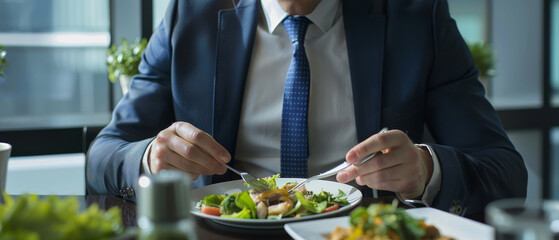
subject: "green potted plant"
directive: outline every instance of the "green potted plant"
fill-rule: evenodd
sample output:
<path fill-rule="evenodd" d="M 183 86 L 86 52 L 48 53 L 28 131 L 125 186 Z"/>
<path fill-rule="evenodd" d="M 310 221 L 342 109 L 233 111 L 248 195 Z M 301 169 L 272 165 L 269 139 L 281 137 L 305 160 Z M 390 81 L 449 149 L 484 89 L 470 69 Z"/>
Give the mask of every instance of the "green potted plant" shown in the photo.
<path fill-rule="evenodd" d="M 4 76 L 4 71 L 5 73 L 4 67 L 8 66 L 7 65 L 6 54 L 7 54 L 2 45 L 0 43 L 0 78 L 3 78 Z"/>
<path fill-rule="evenodd" d="M 121 37 L 121 45 L 117 47 L 114 43 L 107 51 L 107 59 L 106 63 L 108 68 L 109 78 L 113 84 L 118 78 L 123 92 L 123 94 L 126 94 L 130 83 L 131 77 L 139 73 L 138 68 L 142 54 L 147 45 L 147 39 L 129 41 Z"/>
<path fill-rule="evenodd" d="M 489 79 L 496 76 L 495 66 L 496 62 L 494 55 L 494 51 L 491 46 L 483 42 L 477 42 L 475 43 L 469 43 L 468 46 L 474 60 L 475 64 L 479 71 L 479 78 L 487 90 Z"/>

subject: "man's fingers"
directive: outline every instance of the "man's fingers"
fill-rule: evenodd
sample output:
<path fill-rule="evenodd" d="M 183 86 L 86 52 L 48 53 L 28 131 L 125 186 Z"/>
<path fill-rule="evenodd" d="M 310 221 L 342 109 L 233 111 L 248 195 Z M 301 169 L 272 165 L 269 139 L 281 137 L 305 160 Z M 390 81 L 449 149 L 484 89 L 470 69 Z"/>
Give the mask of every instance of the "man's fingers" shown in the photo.
<path fill-rule="evenodd" d="M 359 176 L 368 174 L 374 172 L 381 171 L 385 169 L 393 167 L 397 165 L 402 164 L 397 156 L 397 150 L 396 152 L 392 152 L 385 154 L 378 154 L 373 158 L 366 162 L 358 166 L 351 166 L 342 171 L 338 173 L 337 180 L 341 182 L 347 182 L 353 180 Z"/>
<path fill-rule="evenodd" d="M 400 181 L 407 176 L 405 168 L 400 165 L 397 165 L 377 171 L 359 175 L 356 179 L 356 182 L 361 185 L 366 185 L 373 188 L 383 190 L 388 190 L 385 185 L 388 183 Z"/>
<path fill-rule="evenodd" d="M 174 128 L 177 135 L 189 142 L 199 147 L 203 151 L 207 152 L 210 156 L 219 161 L 223 163 L 227 163 L 230 161 L 231 157 L 227 150 L 213 139 L 210 135 L 188 123 L 182 122 L 177 122 L 172 125 Z"/>
<path fill-rule="evenodd" d="M 171 148 L 173 150 L 168 159 L 167 158 L 167 162 L 181 169 L 186 172 L 193 172 L 202 174 L 206 175 L 221 174 L 225 173 L 228 170 L 222 164 L 218 162 L 206 153 L 195 146 L 189 143 L 184 143 L 178 150 Z M 186 145 L 188 147 L 183 147 Z"/>
<path fill-rule="evenodd" d="M 195 152 L 199 152 L 201 156 L 197 156 L 198 154 L 194 153 L 186 154 L 195 157 L 192 159 L 186 158 L 181 154 L 177 153 L 172 147 L 170 147 L 171 151 L 160 151 L 156 158 L 151 161 L 156 160 L 157 168 L 155 172 L 161 171 L 159 170 L 164 169 L 176 169 L 193 174 L 202 174 L 206 175 L 221 174 L 225 173 L 227 169 L 222 165 L 209 156 L 205 153 L 199 150 L 198 151 L 194 150 Z M 189 148 L 197 148 L 189 143 L 185 143 L 192 146 Z M 184 143 L 179 145 L 185 145 Z M 204 158 L 203 155 L 207 155 Z M 155 166 L 152 164 L 152 168 Z M 170 144 L 171 146 L 174 144 Z M 168 167 L 172 166 L 172 168 Z"/>
<path fill-rule="evenodd" d="M 386 190 L 400 193 L 404 195 L 416 196 L 418 190 L 422 190 L 423 181 L 417 181 L 417 177 L 415 177 L 418 173 L 417 168 L 413 163 L 402 160 L 406 154 L 399 151 L 393 151 L 386 154 L 380 155 L 372 159 L 368 162 L 359 166 L 351 166 L 337 174 L 337 181 L 344 183 L 355 179 L 356 183 L 360 185 L 365 185 L 373 189 Z"/>
<path fill-rule="evenodd" d="M 227 156 L 221 160 L 227 158 L 226 162 L 228 162 L 230 157 L 227 151 L 207 134 L 195 128 L 191 125 L 186 123 L 177 123 L 159 133 L 153 143 L 150 154 L 150 168 L 152 172 L 156 173 L 165 168 L 171 166 L 175 168 L 189 173 L 195 176 L 201 174 L 209 175 L 225 173 L 227 169 L 213 156 L 221 156 L 224 151 Z M 195 142 L 205 146 L 209 149 L 217 149 L 217 153 L 210 150 L 204 150 L 200 145 L 196 145 Z M 192 132 L 190 138 L 185 136 L 185 132 Z M 182 137 L 178 134 L 182 132 Z M 193 130 L 186 129 L 191 127 Z"/>
<path fill-rule="evenodd" d="M 353 166 L 351 166 L 337 173 L 336 178 L 337 181 L 341 183 L 346 183 L 353 180 L 358 176 L 355 169 L 357 167 Z"/>
<path fill-rule="evenodd" d="M 158 166 L 160 167 L 159 171 L 164 170 L 176 170 L 185 171 L 173 165 L 166 162 L 161 162 Z"/>
<path fill-rule="evenodd" d="M 179 155 L 179 157 L 173 157 L 169 159 L 170 163 L 178 167 L 186 170 L 191 167 L 191 162 L 201 166 L 206 169 L 200 169 L 200 173 L 205 174 L 213 174 L 216 172 L 225 172 L 226 168 L 208 153 L 204 151 L 198 146 L 184 140 L 177 136 L 173 136 L 170 138 L 176 138 L 169 142 L 169 148 L 175 153 Z"/>
<path fill-rule="evenodd" d="M 374 189 L 387 190 L 399 193 L 406 196 L 418 196 L 423 192 L 424 186 L 430 177 L 423 176 L 430 173 L 426 169 L 421 153 L 404 132 L 397 130 L 393 130 L 386 132 L 373 135 L 364 141 L 358 144 L 349 151 L 346 156 L 347 162 L 354 164 L 366 157 L 368 155 L 375 152 L 382 152 L 364 164 L 357 166 L 351 166 L 337 174 L 337 181 L 344 183 L 355 179 L 358 185 L 366 185 Z"/>
<path fill-rule="evenodd" d="M 398 130 L 391 130 L 384 133 L 379 133 L 374 135 L 370 137 L 358 144 L 348 151 L 346 155 L 346 161 L 353 164 L 358 162 L 370 154 L 388 149 L 392 147 L 400 145 L 404 139 L 409 141 L 408 137 L 402 132 Z"/>
<path fill-rule="evenodd" d="M 402 180 L 400 179 L 391 180 L 391 181 L 378 182 L 367 180 L 367 175 L 363 175 L 365 176 L 360 176 L 356 178 L 356 182 L 357 184 L 362 186 L 366 185 L 370 188 L 379 190 L 396 191 L 393 189 L 396 189 L 400 187 Z"/>

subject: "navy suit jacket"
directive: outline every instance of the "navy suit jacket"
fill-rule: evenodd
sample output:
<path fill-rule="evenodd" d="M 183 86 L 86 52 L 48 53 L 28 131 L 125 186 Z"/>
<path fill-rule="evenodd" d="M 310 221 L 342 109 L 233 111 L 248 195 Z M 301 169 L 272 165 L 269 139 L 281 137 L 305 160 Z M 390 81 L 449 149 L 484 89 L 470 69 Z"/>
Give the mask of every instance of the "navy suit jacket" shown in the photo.
<path fill-rule="evenodd" d="M 507 137 L 497 114 L 485 97 L 484 88 L 477 79 L 478 73 L 468 49 L 450 16 L 446 0 L 343 0 L 343 15 L 354 100 L 355 114 L 358 141 L 364 140 L 384 127 L 403 130 L 416 143 L 424 142 L 424 130 L 428 129 L 434 141 L 431 145 L 440 159 L 442 186 L 432 206 L 450 212 L 457 202 L 470 213 L 483 211 L 486 204 L 495 199 L 526 196 L 527 175 L 524 162 Z M 161 131 L 176 121 L 188 122 L 210 134 L 234 156 L 244 89 L 258 18 L 261 8 L 259 0 L 243 0 L 236 2 L 229 0 L 174 0 L 170 4 L 164 19 L 152 36 L 139 68 L 140 74 L 134 77 L 128 94 L 123 97 L 114 111 L 112 120 L 97 137 L 88 153 L 87 168 L 87 191 L 91 194 L 112 194 L 135 200 L 134 189 L 137 185 L 143 153 L 151 140 Z M 201 176 L 195 183 L 197 187 L 230 179 L 230 173 L 220 176 Z"/>

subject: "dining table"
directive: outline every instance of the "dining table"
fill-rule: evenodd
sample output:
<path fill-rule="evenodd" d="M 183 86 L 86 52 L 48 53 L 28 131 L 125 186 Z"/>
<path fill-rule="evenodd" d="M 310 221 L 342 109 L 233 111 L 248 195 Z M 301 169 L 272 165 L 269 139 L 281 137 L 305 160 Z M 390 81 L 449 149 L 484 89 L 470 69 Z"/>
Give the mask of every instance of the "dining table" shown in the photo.
<path fill-rule="evenodd" d="M 229 226 L 218 223 L 211 220 L 195 216 L 193 216 L 193 221 L 195 226 L 197 238 L 202 240 L 209 239 L 215 240 L 258 239 L 275 240 L 294 239 L 283 229 L 247 229 Z M 76 196 L 81 204 L 82 208 L 86 208 L 96 203 L 100 208 L 106 210 L 116 206 L 121 211 L 123 223 L 127 229 L 137 229 L 137 224 L 136 203 L 116 196 L 101 195 Z M 390 196 L 384 196 L 380 197 L 364 197 L 358 206 L 368 206 L 373 203 L 391 203 L 394 197 Z M 483 223 L 485 223 L 484 213 L 471 214 L 464 217 Z M 350 214 L 349 212 L 343 212 L 336 216 L 342 216 Z M 135 239 L 134 235 L 125 239 Z M 408 206 L 401 204 L 401 207 L 408 208 Z"/>

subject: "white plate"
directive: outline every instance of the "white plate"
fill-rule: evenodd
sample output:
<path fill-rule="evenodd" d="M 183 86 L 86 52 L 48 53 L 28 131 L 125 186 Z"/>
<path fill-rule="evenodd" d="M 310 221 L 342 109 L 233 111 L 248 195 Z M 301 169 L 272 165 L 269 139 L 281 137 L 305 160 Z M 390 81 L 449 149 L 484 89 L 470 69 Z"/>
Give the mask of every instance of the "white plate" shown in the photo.
<path fill-rule="evenodd" d="M 244 228 L 259 229 L 282 228 L 285 223 L 308 220 L 332 216 L 348 211 L 357 205 L 362 199 L 362 193 L 357 189 L 349 185 L 331 181 L 319 180 L 315 180 L 306 184 L 306 188 L 314 193 L 318 193 L 322 190 L 332 193 L 335 197 L 338 193 L 338 189 L 346 193 L 349 205 L 343 207 L 338 210 L 331 212 L 311 215 L 298 218 L 286 218 L 278 220 L 258 219 L 245 219 L 223 218 L 206 214 L 202 214 L 199 209 L 192 208 L 191 214 L 204 218 L 212 220 L 219 223 L 231 226 Z M 207 195 L 216 194 L 216 195 L 231 194 L 237 192 L 250 190 L 244 186 L 244 182 L 241 180 L 232 181 L 209 185 L 198 189 L 193 189 L 191 198 L 193 206 Z M 277 178 L 277 185 L 282 186 L 288 182 L 299 182 L 305 180 L 298 178 Z"/>
<path fill-rule="evenodd" d="M 443 236 L 451 237 L 458 240 L 490 240 L 494 239 L 494 230 L 491 226 L 477 222 L 433 208 L 418 208 L 405 210 L 411 215 L 417 218 L 425 219 L 427 224 L 433 225 L 437 227 Z M 296 223 L 288 223 L 284 227 L 288 234 L 296 240 L 325 240 L 323 235 L 332 232 L 336 226 L 349 227 L 349 216 L 341 217 Z"/>

